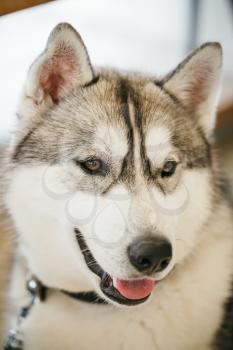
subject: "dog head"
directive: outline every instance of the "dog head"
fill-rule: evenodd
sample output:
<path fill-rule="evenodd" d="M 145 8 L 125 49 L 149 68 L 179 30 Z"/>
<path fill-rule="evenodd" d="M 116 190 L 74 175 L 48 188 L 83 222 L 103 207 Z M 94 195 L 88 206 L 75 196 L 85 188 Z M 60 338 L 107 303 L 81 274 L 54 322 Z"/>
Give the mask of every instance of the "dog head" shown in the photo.
<path fill-rule="evenodd" d="M 85 47 L 79 34 L 68 24 L 60 24 L 53 31 L 49 38 L 46 49 L 32 65 L 29 71 L 19 106 L 19 123 L 9 154 L 11 169 L 10 182 L 7 198 L 7 204 L 20 237 L 31 271 L 48 286 L 74 291 L 92 287 L 103 297 L 115 304 L 135 305 L 144 302 L 149 296 L 156 283 L 163 280 L 176 264 L 184 264 L 195 248 L 202 234 L 202 228 L 209 216 L 213 204 L 212 191 L 213 173 L 211 144 L 211 137 L 214 126 L 216 105 L 218 96 L 222 57 L 220 44 L 214 43 L 205 44 L 191 54 L 169 75 L 158 81 L 151 77 L 134 74 L 123 74 L 113 71 L 94 72 Z"/>

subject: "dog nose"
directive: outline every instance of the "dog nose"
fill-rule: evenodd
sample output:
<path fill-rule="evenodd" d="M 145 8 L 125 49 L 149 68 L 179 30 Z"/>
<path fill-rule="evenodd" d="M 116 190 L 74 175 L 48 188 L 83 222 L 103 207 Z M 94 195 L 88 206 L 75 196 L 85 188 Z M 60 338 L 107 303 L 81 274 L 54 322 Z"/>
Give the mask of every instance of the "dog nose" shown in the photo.
<path fill-rule="evenodd" d="M 143 239 L 132 244 L 128 248 L 128 255 L 131 263 L 138 271 L 143 272 L 151 273 L 152 272 L 160 272 L 166 268 L 169 264 L 171 260 L 172 256 L 172 247 L 169 241 L 159 238 L 150 239 Z"/>

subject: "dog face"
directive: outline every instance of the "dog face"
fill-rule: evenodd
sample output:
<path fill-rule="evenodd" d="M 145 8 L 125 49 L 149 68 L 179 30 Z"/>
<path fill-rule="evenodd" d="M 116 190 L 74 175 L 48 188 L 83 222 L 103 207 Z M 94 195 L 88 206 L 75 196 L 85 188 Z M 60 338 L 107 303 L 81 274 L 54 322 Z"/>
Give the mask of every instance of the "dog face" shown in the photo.
<path fill-rule="evenodd" d="M 94 287 L 100 295 L 115 304 L 135 305 L 147 300 L 156 282 L 164 279 L 176 264 L 185 264 L 185 258 L 190 257 L 198 242 L 203 226 L 207 220 L 213 204 L 212 194 L 213 180 L 212 157 L 210 138 L 213 129 L 221 66 L 221 47 L 215 43 L 205 44 L 191 55 L 163 80 L 156 81 L 151 77 L 133 74 L 122 74 L 111 71 L 94 72 L 84 45 L 78 33 L 69 24 L 60 24 L 52 32 L 45 51 L 31 66 L 19 106 L 19 125 L 9 153 L 10 165 L 10 183 L 7 196 L 7 204 L 18 232 L 31 270 L 45 285 L 72 291 Z"/>

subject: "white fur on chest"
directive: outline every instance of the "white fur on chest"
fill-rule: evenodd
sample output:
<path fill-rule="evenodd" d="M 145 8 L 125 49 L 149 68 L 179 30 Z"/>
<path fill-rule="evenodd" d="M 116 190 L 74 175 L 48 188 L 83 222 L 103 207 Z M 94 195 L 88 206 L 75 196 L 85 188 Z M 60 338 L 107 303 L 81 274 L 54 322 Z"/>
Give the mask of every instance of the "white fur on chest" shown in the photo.
<path fill-rule="evenodd" d="M 180 266 L 177 270 L 155 288 L 154 294 L 149 302 L 141 307 L 120 309 L 111 306 L 91 305 L 73 300 L 59 293 L 53 292 L 45 303 L 35 306 L 32 312 L 24 324 L 24 329 L 26 336 L 26 345 L 25 350 L 52 350 L 76 349 L 83 350 L 99 349 L 103 350 L 108 349 L 140 350 L 143 348 L 149 350 L 205 350 L 210 349 L 215 333 L 221 322 L 223 310 L 223 303 L 229 292 L 229 288 L 232 245 L 227 238 L 219 242 L 216 237 L 203 241 L 195 257 L 184 266 Z M 222 259 L 215 259 L 220 250 L 222 254 Z"/>

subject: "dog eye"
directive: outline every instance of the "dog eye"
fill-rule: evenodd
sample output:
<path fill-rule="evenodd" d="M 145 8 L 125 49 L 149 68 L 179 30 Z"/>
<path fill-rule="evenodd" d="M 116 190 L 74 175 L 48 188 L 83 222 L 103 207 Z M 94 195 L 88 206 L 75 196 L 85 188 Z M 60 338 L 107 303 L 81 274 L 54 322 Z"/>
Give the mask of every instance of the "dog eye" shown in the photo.
<path fill-rule="evenodd" d="M 86 172 L 92 175 L 106 175 L 107 169 L 106 164 L 99 159 L 95 158 L 91 158 L 84 161 L 80 161 L 78 162 L 81 168 Z"/>
<path fill-rule="evenodd" d="M 166 161 L 161 172 L 161 176 L 162 178 L 165 177 L 170 177 L 175 173 L 177 166 L 177 162 L 172 160 L 168 160 L 170 161 Z"/>

